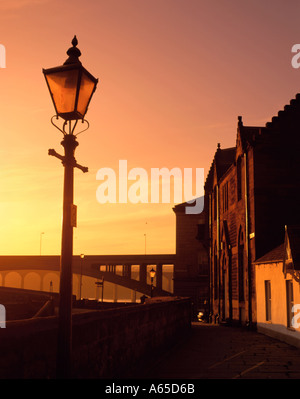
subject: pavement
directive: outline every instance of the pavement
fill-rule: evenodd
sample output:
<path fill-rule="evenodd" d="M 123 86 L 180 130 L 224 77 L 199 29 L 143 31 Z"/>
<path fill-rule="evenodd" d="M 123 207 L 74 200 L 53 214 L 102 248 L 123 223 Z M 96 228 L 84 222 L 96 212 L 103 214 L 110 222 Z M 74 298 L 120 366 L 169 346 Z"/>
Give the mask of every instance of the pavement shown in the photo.
<path fill-rule="evenodd" d="M 268 379 L 300 379 L 300 349 L 252 330 L 240 327 L 232 327 L 225 325 L 209 324 L 194 322 L 189 335 L 180 341 L 146 368 L 142 370 L 137 378 L 150 379 Z"/>

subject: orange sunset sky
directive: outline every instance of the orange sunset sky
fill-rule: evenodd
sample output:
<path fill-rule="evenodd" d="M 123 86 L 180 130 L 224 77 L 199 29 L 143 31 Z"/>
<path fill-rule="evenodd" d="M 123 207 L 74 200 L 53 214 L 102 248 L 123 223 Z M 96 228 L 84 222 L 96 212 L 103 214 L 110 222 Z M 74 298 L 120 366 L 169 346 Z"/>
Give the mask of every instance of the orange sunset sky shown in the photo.
<path fill-rule="evenodd" d="M 242 114 L 245 125 L 264 125 L 300 91 L 300 69 L 294 69 L 291 64 L 293 44 L 300 43 L 300 2 L 296 0 L 214 0 L 0 0 L 0 43 L 6 48 L 6 68 L 0 69 L 0 255 L 38 255 L 40 251 L 40 239 L 42 231 L 42 254 L 59 254 L 61 245 L 62 200 L 63 188 L 63 166 L 56 158 L 48 156 L 48 149 L 53 148 L 62 154 L 61 135 L 50 123 L 54 110 L 41 69 L 61 65 L 67 58 L 66 52 L 76 33 L 83 65 L 100 80 L 86 116 L 90 124 L 90 129 L 78 137 L 79 144 L 75 155 L 78 163 L 89 167 L 89 173 L 85 174 L 75 169 L 75 203 L 78 208 L 78 226 L 74 231 L 74 254 L 114 254 L 145 253 L 145 233 L 147 238 L 147 253 L 175 253 L 175 216 L 172 210 L 173 204 L 98 204 L 96 197 L 97 186 L 96 173 L 100 168 L 109 167 L 118 172 L 118 160 L 128 160 L 128 169 L 139 167 L 149 172 L 151 168 L 204 168 L 206 176 L 218 143 L 223 147 L 235 146 L 237 116 Z"/>

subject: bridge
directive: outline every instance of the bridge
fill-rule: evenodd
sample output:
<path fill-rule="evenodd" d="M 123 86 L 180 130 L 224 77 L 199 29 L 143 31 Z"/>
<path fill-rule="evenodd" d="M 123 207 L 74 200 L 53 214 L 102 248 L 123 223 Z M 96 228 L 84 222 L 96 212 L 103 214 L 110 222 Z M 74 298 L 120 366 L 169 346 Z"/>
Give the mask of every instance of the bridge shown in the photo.
<path fill-rule="evenodd" d="M 153 267 L 156 272 L 153 288 L 153 295 L 160 296 L 172 295 L 171 291 L 163 289 L 163 266 L 175 265 L 175 254 L 154 254 L 152 255 L 85 255 L 83 259 L 79 256 L 73 256 L 73 262 L 72 267 L 73 271 L 73 275 L 86 276 L 125 287 L 137 292 L 150 296 L 151 292 L 151 284 L 149 284 L 148 272 L 147 270 L 149 266 Z M 44 291 L 44 278 L 47 272 L 60 272 L 60 256 L 53 255 L 47 256 L 21 256 L 0 256 L 0 269 L 1 285 L 5 286 L 7 274 L 17 271 L 21 278 L 21 288 L 24 288 L 25 275 L 32 271 L 37 271 L 41 278 L 40 291 Z M 139 275 L 138 281 L 132 274 Z"/>

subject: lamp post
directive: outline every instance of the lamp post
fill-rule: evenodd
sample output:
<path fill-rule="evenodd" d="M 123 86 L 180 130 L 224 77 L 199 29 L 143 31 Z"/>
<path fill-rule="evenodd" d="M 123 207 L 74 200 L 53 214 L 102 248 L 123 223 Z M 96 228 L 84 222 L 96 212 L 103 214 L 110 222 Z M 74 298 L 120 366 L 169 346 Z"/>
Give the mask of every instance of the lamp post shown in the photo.
<path fill-rule="evenodd" d="M 64 169 L 63 212 L 60 276 L 60 288 L 58 334 L 57 373 L 57 378 L 71 378 L 71 372 L 72 324 L 72 268 L 73 246 L 73 227 L 76 227 L 76 207 L 73 203 L 74 189 L 74 167 L 80 168 L 83 172 L 87 172 L 88 168 L 82 166 L 77 163 L 74 156 L 75 150 L 78 145 L 76 137 L 80 132 L 74 135 L 78 120 L 88 123 L 84 118 L 92 96 L 96 88 L 98 81 L 84 68 L 79 60 L 81 53 L 77 46 L 78 42 L 75 35 L 72 41 L 72 46 L 67 52 L 68 58 L 63 65 L 48 69 L 43 69 L 43 73 L 51 96 L 56 113 L 51 120 L 52 124 L 63 133 L 63 139 L 61 143 L 64 149 L 64 156 L 57 154 L 55 150 L 49 150 L 49 155 L 54 156 L 62 161 Z M 62 128 L 53 122 L 54 117 L 57 119 L 62 118 L 64 121 Z"/>
<path fill-rule="evenodd" d="M 153 296 L 153 283 L 156 272 L 153 268 L 150 270 L 151 289 L 151 299 Z"/>
<path fill-rule="evenodd" d="M 81 261 L 80 274 L 80 289 L 79 298 L 81 301 L 82 293 L 82 269 L 84 257 L 84 254 L 80 254 Z"/>
<path fill-rule="evenodd" d="M 43 232 L 41 232 L 40 235 L 40 257 L 42 253 L 42 235 L 46 234 Z"/>

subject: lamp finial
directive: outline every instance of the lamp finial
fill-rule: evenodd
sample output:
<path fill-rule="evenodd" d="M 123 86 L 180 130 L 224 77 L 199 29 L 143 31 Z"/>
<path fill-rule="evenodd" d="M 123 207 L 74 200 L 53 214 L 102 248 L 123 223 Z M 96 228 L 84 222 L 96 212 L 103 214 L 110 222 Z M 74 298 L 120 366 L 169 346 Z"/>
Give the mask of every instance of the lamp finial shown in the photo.
<path fill-rule="evenodd" d="M 71 43 L 72 43 L 73 47 L 70 47 L 67 52 L 67 55 L 70 57 L 65 61 L 64 65 L 70 64 L 74 64 L 78 63 L 81 64 L 79 58 L 81 55 L 81 54 L 80 50 L 76 47 L 78 43 L 78 41 L 76 35 L 74 35 L 74 37 Z"/>
<path fill-rule="evenodd" d="M 74 37 L 71 43 L 72 43 L 73 46 L 76 47 L 78 43 L 78 41 L 76 35 L 74 35 Z"/>

